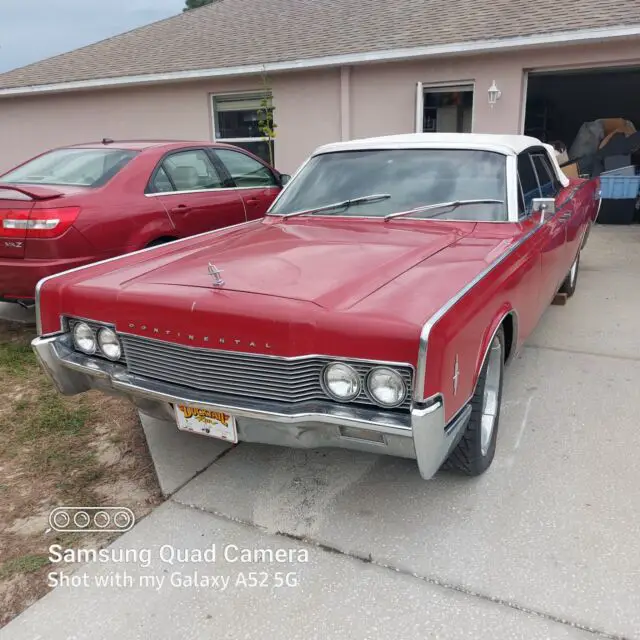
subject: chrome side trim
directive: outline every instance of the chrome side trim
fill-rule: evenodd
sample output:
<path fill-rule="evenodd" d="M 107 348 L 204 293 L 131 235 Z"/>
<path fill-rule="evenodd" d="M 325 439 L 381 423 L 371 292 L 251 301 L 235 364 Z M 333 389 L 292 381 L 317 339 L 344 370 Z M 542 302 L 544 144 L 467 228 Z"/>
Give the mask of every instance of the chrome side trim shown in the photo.
<path fill-rule="evenodd" d="M 91 263 L 48 276 L 42 279 L 37 283 L 35 293 L 36 321 L 37 335 L 42 336 L 42 329 L 40 309 L 40 293 L 44 284 L 52 279 L 92 267 L 109 263 L 134 255 L 137 255 L 146 252 L 174 246 L 179 243 L 195 239 L 210 234 L 225 232 L 230 229 L 256 222 L 256 220 L 251 220 L 240 223 L 219 229 L 217 229 L 179 239 L 168 244 L 158 245 L 152 247 L 148 247 L 138 250 Z"/>
<path fill-rule="evenodd" d="M 426 375 L 426 365 L 428 341 L 430 333 L 434 327 L 444 316 L 448 312 L 474 287 L 492 271 L 531 237 L 541 229 L 543 225 L 540 224 L 526 234 L 518 241 L 503 253 L 490 264 L 470 282 L 465 286 L 433 315 L 427 321 L 423 326 L 421 331 L 414 390 L 414 401 L 419 402 L 423 402 L 424 386 Z"/>
<path fill-rule="evenodd" d="M 150 193 L 145 193 L 144 196 L 148 198 L 152 198 L 164 196 L 168 196 L 185 195 L 201 193 L 221 192 L 228 191 L 237 191 L 261 189 L 279 188 L 277 184 L 267 185 L 247 187 L 221 187 L 206 189 L 183 190 L 166 192 Z"/>

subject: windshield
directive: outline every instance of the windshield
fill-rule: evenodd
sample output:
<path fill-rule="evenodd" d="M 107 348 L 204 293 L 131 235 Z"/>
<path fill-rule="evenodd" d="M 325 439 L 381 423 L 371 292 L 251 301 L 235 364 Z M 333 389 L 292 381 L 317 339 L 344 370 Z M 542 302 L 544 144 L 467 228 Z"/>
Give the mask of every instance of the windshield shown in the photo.
<path fill-rule="evenodd" d="M 325 207 L 334 203 L 357 199 L 364 201 L 345 207 L 315 213 L 321 215 L 381 217 L 419 207 L 441 203 L 472 200 L 500 200 L 500 203 L 472 203 L 441 211 L 428 210 L 414 213 L 409 217 L 485 221 L 504 221 L 508 219 L 506 205 L 506 159 L 504 155 L 483 150 L 433 149 L 390 149 L 337 152 L 314 156 L 287 187 L 269 214 L 286 214 Z M 365 200 L 363 196 L 384 193 L 389 197 Z"/>
<path fill-rule="evenodd" d="M 52 185 L 94 187 L 102 186 L 127 164 L 137 153 L 136 151 L 117 149 L 61 149 L 52 151 L 32 160 L 1 177 L 0 183 L 22 183 Z"/>

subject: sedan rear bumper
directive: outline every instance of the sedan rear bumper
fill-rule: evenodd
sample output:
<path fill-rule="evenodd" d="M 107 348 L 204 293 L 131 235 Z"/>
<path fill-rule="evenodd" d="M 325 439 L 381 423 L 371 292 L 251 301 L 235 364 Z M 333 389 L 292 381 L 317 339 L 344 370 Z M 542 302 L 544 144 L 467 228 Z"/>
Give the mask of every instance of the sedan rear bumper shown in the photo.
<path fill-rule="evenodd" d="M 15 300 L 25 300 L 34 299 L 36 286 L 40 279 L 74 268 L 88 264 L 98 259 L 90 257 L 53 260 L 19 259 L 0 259 L 0 299 Z"/>
<path fill-rule="evenodd" d="M 68 333 L 35 339 L 32 344 L 40 362 L 62 394 L 71 395 L 94 389 L 128 398 L 143 412 L 166 421 L 175 422 L 173 405 L 184 404 L 229 414 L 236 418 L 239 441 L 256 442 L 302 448 L 337 447 L 416 459 L 422 478 L 429 479 L 436 473 L 464 430 L 470 414 L 470 408 L 466 407 L 451 424 L 445 426 L 443 401 L 438 399 L 425 406 L 400 414 L 362 407 L 350 407 L 327 402 L 314 402 L 294 405 L 245 397 L 216 396 L 206 393 L 129 374 L 124 365 L 86 356 L 72 350 Z"/>

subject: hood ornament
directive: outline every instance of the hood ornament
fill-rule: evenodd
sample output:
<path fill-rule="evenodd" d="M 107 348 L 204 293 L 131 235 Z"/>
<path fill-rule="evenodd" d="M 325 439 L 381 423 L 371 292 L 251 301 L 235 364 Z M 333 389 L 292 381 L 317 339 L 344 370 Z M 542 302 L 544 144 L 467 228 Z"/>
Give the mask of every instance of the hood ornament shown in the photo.
<path fill-rule="evenodd" d="M 213 277 L 213 285 L 217 287 L 224 285 L 224 280 L 220 276 L 223 270 L 218 269 L 215 265 L 210 262 L 208 264 L 208 271 L 209 275 Z"/>

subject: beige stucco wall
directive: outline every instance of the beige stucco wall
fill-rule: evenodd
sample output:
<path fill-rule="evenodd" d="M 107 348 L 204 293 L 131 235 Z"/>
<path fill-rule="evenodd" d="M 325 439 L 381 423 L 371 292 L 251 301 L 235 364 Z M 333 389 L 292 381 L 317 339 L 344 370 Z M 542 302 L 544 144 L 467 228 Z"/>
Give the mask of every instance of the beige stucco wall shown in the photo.
<path fill-rule="evenodd" d="M 559 47 L 544 51 L 531 50 L 494 55 L 453 57 L 410 62 L 362 65 L 345 70 L 334 69 L 273 75 L 270 80 L 273 90 L 277 124 L 276 165 L 281 171 L 292 172 L 317 145 L 341 139 L 409 132 L 414 130 L 416 81 L 433 84 L 465 81 L 475 83 L 473 123 L 475 132 L 518 133 L 521 129 L 522 103 L 525 87 L 525 70 L 640 63 L 640 41 Z M 50 147 L 103 138 L 162 138 L 213 139 L 210 94 L 260 89 L 260 78 L 239 78 L 153 86 L 5 99 L 0 99 L 0 172 Z M 488 106 L 487 91 L 494 79 L 503 96 L 493 110 Z"/>
<path fill-rule="evenodd" d="M 14 98 L 0 100 L 0 172 L 36 154 L 53 147 L 101 139 L 107 137 L 115 139 L 156 138 L 210 140 L 214 137 L 210 95 L 256 90 L 261 87 L 261 79 L 241 78 L 221 81 L 187 82 L 178 84 Z M 276 144 L 276 165 L 284 171 L 293 171 L 311 149 L 323 143 L 335 141 L 340 136 L 340 70 L 334 69 L 303 73 L 284 74 L 271 78 L 278 126 Z"/>

